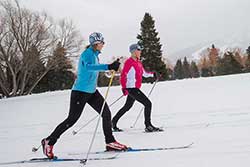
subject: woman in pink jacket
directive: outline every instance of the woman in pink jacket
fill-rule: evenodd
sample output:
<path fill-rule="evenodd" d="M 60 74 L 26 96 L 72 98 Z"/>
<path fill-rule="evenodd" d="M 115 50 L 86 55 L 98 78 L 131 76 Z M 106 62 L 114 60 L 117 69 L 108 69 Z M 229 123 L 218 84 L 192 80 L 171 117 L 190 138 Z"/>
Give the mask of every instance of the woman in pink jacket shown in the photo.
<path fill-rule="evenodd" d="M 151 112 L 152 104 L 148 97 L 144 95 L 144 93 L 140 90 L 142 81 L 142 76 L 145 77 L 153 77 L 157 80 L 157 76 L 156 73 L 152 72 L 146 72 L 144 69 L 142 64 L 140 60 L 141 52 L 142 48 L 137 44 L 132 44 L 129 48 L 130 54 L 131 52 L 131 57 L 126 60 L 122 71 L 120 81 L 122 88 L 123 93 L 125 96 L 128 95 L 126 101 L 125 105 L 119 110 L 112 120 L 112 126 L 114 131 L 122 131 L 122 129 L 118 128 L 117 125 L 118 120 L 132 107 L 135 101 L 136 100 L 142 104 L 143 104 L 145 108 L 144 110 L 145 126 L 145 132 L 163 131 L 163 130 L 159 128 L 152 125 L 151 120 Z"/>

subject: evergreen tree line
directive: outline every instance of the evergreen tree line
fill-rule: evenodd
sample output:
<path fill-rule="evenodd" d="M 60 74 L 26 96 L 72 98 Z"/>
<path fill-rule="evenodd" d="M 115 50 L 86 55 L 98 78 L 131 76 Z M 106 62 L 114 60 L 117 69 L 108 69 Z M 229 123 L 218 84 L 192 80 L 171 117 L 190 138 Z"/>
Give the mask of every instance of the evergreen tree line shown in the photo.
<path fill-rule="evenodd" d="M 200 73 L 198 68 L 195 62 L 193 61 L 190 63 L 188 62 L 186 57 L 185 56 L 183 63 L 181 59 L 178 59 L 174 68 L 172 76 L 171 80 L 172 79 L 177 79 L 192 78 L 196 78 L 200 77 Z"/>
<path fill-rule="evenodd" d="M 178 59 L 174 68 L 172 76 L 174 76 L 170 79 L 178 79 L 191 78 L 206 77 L 215 76 L 226 75 L 244 73 L 250 72 L 250 45 L 246 51 L 247 53 L 246 62 L 243 64 L 237 60 L 236 55 L 232 52 L 227 52 L 222 56 L 224 57 L 217 57 L 217 58 L 214 65 L 207 63 L 199 68 L 197 65 L 197 63 L 193 61 L 189 62 L 188 62 L 186 57 L 185 56 L 183 63 L 181 59 Z"/>

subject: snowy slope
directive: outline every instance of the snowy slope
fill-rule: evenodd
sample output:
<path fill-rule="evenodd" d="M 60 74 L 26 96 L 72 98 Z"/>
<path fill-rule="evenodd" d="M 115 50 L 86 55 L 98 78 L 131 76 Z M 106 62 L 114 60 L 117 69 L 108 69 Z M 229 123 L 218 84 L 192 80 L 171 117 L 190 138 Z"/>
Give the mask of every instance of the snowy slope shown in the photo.
<path fill-rule="evenodd" d="M 164 127 L 165 131 L 162 133 L 143 133 L 143 117 L 140 118 L 134 130 L 130 128 L 134 121 L 141 107 L 137 102 L 131 111 L 124 116 L 119 123 L 119 127 L 126 130 L 122 133 L 115 133 L 117 140 L 130 146 L 136 148 L 170 146 L 183 145 L 194 141 L 194 145 L 190 149 L 133 153 L 123 153 L 119 155 L 117 159 L 106 161 L 89 161 L 86 166 L 101 167 L 118 167 L 137 166 L 150 167 L 154 166 L 185 167 L 246 167 L 250 166 L 250 106 L 249 99 L 250 91 L 249 87 L 250 83 L 250 74 L 243 74 L 228 76 L 171 81 L 158 83 L 150 98 L 153 104 L 152 120 L 155 125 Z M 69 100 L 70 91 L 63 91 L 51 92 L 23 97 L 19 97 L 0 100 L 0 163 L 8 161 L 28 159 L 35 157 L 43 157 L 41 149 L 36 153 L 31 152 L 32 146 L 39 146 L 41 139 L 49 134 L 68 114 Z M 92 123 L 75 136 L 72 135 L 72 130 L 78 129 L 97 114 L 87 105 L 82 116 L 75 126 L 66 132 L 55 146 L 55 152 L 58 156 L 65 157 L 85 157 L 85 155 L 74 155 L 80 153 L 86 153 L 94 130 L 95 122 Z M 11 166 L 26 167 L 69 167 L 79 166 L 79 162 L 59 162 L 57 163 L 24 164 Z M 92 151 L 99 151 L 104 149 L 104 140 L 101 127 L 99 127 L 97 137 L 93 146 Z M 107 102 L 111 103 L 121 95 L 120 87 L 112 87 Z M 124 102 L 124 98 L 111 108 L 113 115 L 121 107 Z M 147 93 L 153 85 L 144 83 L 142 90 Z M 101 88 L 100 91 L 104 94 L 107 88 Z"/>

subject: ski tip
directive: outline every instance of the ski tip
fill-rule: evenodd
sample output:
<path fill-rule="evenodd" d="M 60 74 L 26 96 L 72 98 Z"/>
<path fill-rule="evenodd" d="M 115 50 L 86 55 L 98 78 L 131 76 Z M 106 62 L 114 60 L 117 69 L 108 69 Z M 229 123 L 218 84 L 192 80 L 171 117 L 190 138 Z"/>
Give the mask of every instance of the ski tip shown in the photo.
<path fill-rule="evenodd" d="M 190 147 L 195 144 L 194 143 L 194 142 L 192 142 L 185 147 Z"/>
<path fill-rule="evenodd" d="M 57 160 L 59 158 L 56 156 L 54 156 L 52 160 Z"/>
<path fill-rule="evenodd" d="M 134 149 L 132 147 L 128 147 L 126 150 L 126 151 L 130 151 Z"/>

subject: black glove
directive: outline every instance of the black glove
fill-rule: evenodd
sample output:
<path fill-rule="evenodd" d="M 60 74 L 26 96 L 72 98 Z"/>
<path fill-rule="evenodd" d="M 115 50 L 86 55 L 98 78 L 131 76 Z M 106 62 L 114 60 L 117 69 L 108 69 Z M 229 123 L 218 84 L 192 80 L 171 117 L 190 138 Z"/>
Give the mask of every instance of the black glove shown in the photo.
<path fill-rule="evenodd" d="M 111 70 L 118 71 L 120 64 L 121 63 L 117 60 L 112 63 L 108 65 L 108 69 Z"/>

